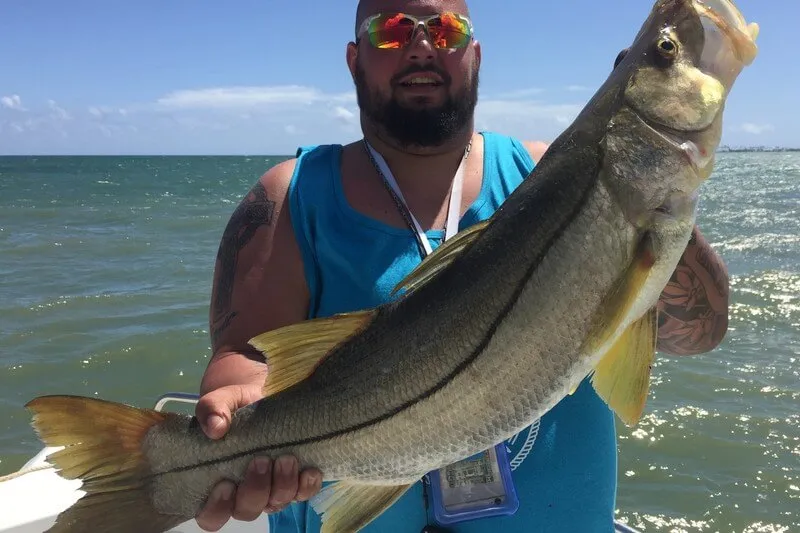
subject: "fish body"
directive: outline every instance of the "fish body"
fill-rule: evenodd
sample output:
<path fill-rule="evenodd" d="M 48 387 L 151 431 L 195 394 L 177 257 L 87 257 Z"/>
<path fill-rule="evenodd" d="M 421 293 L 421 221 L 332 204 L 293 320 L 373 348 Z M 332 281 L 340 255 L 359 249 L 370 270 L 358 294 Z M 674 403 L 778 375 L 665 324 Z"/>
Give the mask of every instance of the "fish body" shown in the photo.
<path fill-rule="evenodd" d="M 695 218 L 698 187 L 711 175 L 725 100 L 739 72 L 755 58 L 757 32 L 728 0 L 659 0 L 624 58 L 573 123 L 550 147 L 535 169 L 489 220 L 466 230 L 437 249 L 401 284 L 399 298 L 376 308 L 311 320 L 260 335 L 250 342 L 265 354 L 270 370 L 263 399 L 235 413 L 228 435 L 217 442 L 206 438 L 194 417 L 130 407 L 95 399 L 57 396 L 37 398 L 29 403 L 39 435 L 49 446 L 67 446 L 49 458 L 66 478 L 82 478 L 87 495 L 59 516 L 52 533 L 94 530 L 159 533 L 196 516 L 215 484 L 224 478 L 240 481 L 253 456 L 295 454 L 302 465 L 319 467 L 326 481 L 336 481 L 312 500 L 327 532 L 357 531 L 381 513 L 423 475 L 494 446 L 533 423 L 591 375 L 595 390 L 626 423 L 635 424 L 644 408 L 655 349 L 657 301 L 688 242 Z"/>

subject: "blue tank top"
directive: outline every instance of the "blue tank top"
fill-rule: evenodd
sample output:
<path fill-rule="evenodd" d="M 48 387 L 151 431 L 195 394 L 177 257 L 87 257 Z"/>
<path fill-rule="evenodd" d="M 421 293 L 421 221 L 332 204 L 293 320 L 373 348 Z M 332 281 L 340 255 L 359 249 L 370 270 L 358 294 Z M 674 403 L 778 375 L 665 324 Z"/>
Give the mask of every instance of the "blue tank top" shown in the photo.
<path fill-rule="evenodd" d="M 512 516 L 485 518 L 450 526 L 445 529 L 453 533 L 578 531 L 597 533 L 613 533 L 617 475 L 616 437 L 613 414 L 587 381 L 539 420 L 506 442 L 519 504 L 519 510 Z M 289 187 L 289 207 L 310 293 L 310 318 L 377 306 L 389 299 L 391 289 L 422 260 L 414 235 L 409 229 L 392 227 L 355 211 L 348 203 L 343 190 L 340 169 L 342 145 L 325 145 L 298 150 L 296 168 Z M 534 164 L 525 148 L 516 139 L 483 131 L 484 145 L 483 181 L 479 195 L 459 222 L 461 230 L 489 217 L 532 170 Z M 424 500 L 422 482 L 418 482 L 388 510 L 361 531 L 365 533 L 419 533 L 426 524 L 435 524 L 432 511 Z M 308 503 L 295 503 L 270 518 L 270 533 L 320 532 L 320 519 Z M 427 235 L 434 249 L 442 243 L 443 230 L 430 230 Z"/>

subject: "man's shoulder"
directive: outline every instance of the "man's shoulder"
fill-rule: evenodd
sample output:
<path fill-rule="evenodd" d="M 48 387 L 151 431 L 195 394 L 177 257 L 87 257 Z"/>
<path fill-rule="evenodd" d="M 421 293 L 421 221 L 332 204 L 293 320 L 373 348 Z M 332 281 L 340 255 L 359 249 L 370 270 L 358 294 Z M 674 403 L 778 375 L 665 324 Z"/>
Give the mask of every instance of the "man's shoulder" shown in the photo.
<path fill-rule="evenodd" d="M 289 157 L 266 170 L 259 180 L 263 187 L 272 192 L 281 196 L 285 195 L 292 186 L 293 180 L 297 179 L 299 183 L 306 181 L 300 179 L 301 175 L 305 176 L 318 177 L 330 172 L 331 166 L 343 149 L 342 145 L 315 145 L 299 147 L 294 156 Z M 318 179 L 311 179 L 312 187 L 316 187 L 319 181 Z"/>
<path fill-rule="evenodd" d="M 549 144 L 542 141 L 521 141 L 522 145 L 526 148 L 532 159 L 536 162 L 540 161 L 549 146 Z"/>
<path fill-rule="evenodd" d="M 538 162 L 542 157 L 549 146 L 549 144 L 543 141 L 537 140 L 524 140 L 520 138 L 495 132 L 483 132 L 485 133 L 489 133 L 496 136 L 503 137 L 515 142 L 523 147 L 528 153 L 534 162 Z"/>
<path fill-rule="evenodd" d="M 271 167 L 260 177 L 259 181 L 264 188 L 268 191 L 279 191 L 284 192 L 288 186 L 296 168 L 297 158 L 290 158 Z"/>

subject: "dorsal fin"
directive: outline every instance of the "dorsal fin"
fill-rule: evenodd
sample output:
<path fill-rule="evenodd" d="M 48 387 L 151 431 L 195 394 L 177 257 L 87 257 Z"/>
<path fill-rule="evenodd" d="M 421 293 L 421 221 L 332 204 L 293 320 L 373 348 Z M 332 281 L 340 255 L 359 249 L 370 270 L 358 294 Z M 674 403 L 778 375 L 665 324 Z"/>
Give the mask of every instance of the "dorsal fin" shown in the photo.
<path fill-rule="evenodd" d="M 274 394 L 292 386 L 308 377 L 322 360 L 339 344 L 361 331 L 371 322 L 377 311 L 371 309 L 362 311 L 338 314 L 330 317 L 312 319 L 283 327 L 259 335 L 250 340 L 249 344 L 265 355 L 268 367 L 268 374 L 263 390 L 265 397 Z"/>
<path fill-rule="evenodd" d="M 489 223 L 490 219 L 473 225 L 457 234 L 450 239 L 446 241 L 430 254 L 392 290 L 392 295 L 404 288 L 407 295 L 425 284 L 439 272 L 450 264 L 467 247 L 474 242 Z"/>

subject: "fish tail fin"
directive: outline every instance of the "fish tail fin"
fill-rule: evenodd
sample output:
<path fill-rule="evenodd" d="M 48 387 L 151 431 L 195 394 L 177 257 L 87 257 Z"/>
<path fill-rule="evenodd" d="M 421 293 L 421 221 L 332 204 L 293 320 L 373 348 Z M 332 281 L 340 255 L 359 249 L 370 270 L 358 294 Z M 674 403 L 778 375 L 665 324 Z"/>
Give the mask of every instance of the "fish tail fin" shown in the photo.
<path fill-rule="evenodd" d="M 160 533 L 171 529 L 189 518 L 158 513 L 151 496 L 149 463 L 142 448 L 142 442 L 150 429 L 168 419 L 170 414 L 147 409 L 141 409 L 98 399 L 72 396 L 43 396 L 33 400 L 25 406 L 34 413 L 32 425 L 46 446 L 65 448 L 48 456 L 47 460 L 56 467 L 63 478 L 83 480 L 81 490 L 87 493 L 73 505 L 59 515 L 55 524 L 47 533 L 69 533 L 88 531 L 113 531 L 119 533 Z"/>

